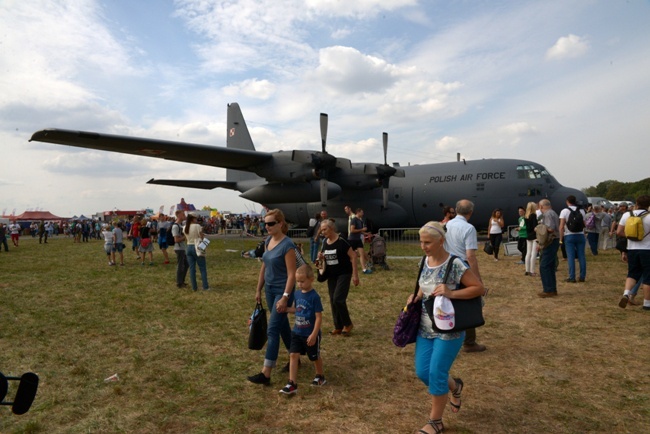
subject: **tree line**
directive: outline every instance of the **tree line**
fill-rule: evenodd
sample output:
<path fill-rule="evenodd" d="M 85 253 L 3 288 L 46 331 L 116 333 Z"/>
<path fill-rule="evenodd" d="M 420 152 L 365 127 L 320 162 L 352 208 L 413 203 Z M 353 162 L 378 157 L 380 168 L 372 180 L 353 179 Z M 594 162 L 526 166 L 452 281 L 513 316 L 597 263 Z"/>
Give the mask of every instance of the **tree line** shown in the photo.
<path fill-rule="evenodd" d="M 582 189 L 583 193 L 589 197 L 603 197 L 609 200 L 624 200 L 634 202 L 637 197 L 643 195 L 650 195 L 650 177 L 636 182 L 621 182 L 614 180 L 609 180 L 601 182 L 597 185 Z"/>

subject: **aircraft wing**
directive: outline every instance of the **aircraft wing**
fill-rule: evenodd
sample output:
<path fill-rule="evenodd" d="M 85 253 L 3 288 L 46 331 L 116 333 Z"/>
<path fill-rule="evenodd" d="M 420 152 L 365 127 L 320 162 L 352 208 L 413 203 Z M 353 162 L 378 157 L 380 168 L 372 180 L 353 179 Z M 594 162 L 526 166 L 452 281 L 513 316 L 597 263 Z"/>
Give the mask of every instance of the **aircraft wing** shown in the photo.
<path fill-rule="evenodd" d="M 179 142 L 124 136 L 60 129 L 45 129 L 34 133 L 30 140 L 99 150 L 123 153 L 210 166 L 251 171 L 250 167 L 259 165 L 274 158 L 271 153 Z"/>
<path fill-rule="evenodd" d="M 219 188 L 236 189 L 237 184 L 236 182 L 222 181 L 200 180 L 165 180 L 159 179 L 157 180 L 153 178 L 146 183 L 148 184 L 152 184 L 183 187 L 210 190 L 210 189 Z"/>

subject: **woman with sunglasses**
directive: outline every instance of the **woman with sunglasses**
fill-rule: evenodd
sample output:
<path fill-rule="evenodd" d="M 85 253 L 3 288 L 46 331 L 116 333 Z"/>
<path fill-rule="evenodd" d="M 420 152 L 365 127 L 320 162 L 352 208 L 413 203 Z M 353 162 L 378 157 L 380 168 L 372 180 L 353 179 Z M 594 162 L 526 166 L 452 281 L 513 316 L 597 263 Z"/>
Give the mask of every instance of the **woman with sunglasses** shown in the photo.
<path fill-rule="evenodd" d="M 293 304 L 296 266 L 296 247 L 292 240 L 287 236 L 288 228 L 284 215 L 280 209 L 274 209 L 266 213 L 264 220 L 266 229 L 269 235 L 266 241 L 265 251 L 262 257 L 262 264 L 259 275 L 255 298 L 257 302 L 261 302 L 263 287 L 265 291 L 266 300 L 270 316 L 267 331 L 268 338 L 264 364 L 261 372 L 247 378 L 251 383 L 269 385 L 272 368 L 276 367 L 281 339 L 288 353 L 291 340 L 291 328 L 288 320 L 286 308 Z"/>

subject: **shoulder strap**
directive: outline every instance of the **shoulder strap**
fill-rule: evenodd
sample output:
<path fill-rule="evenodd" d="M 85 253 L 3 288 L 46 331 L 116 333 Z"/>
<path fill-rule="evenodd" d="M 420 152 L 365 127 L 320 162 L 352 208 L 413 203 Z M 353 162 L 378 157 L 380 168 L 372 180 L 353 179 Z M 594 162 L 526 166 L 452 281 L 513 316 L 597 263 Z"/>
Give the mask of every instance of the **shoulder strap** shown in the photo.
<path fill-rule="evenodd" d="M 417 275 L 415 288 L 414 293 L 414 298 L 416 297 L 420 287 L 419 283 L 419 279 L 421 274 L 424 267 L 424 265 L 427 259 L 426 255 L 422 257 L 422 258 L 418 274 Z"/>
<path fill-rule="evenodd" d="M 443 279 L 443 283 L 446 284 L 452 267 L 453 267 L 454 260 L 458 257 L 454 255 L 450 255 L 450 256 L 446 269 Z"/>

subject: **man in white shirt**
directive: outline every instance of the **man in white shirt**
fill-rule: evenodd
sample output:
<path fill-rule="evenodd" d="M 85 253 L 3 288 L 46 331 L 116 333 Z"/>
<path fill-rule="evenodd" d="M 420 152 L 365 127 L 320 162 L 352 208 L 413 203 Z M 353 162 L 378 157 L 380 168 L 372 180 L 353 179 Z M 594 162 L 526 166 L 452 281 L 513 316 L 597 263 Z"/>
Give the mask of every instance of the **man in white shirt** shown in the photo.
<path fill-rule="evenodd" d="M 643 311 L 650 311 L 650 214 L 648 210 L 650 207 L 650 196 L 646 195 L 642 195 L 637 198 L 635 210 L 630 212 L 637 216 L 643 216 L 643 226 L 645 237 L 639 241 L 627 240 L 627 252 L 622 253 L 623 260 L 628 263 L 628 272 L 625 284 L 625 291 L 619 303 L 620 307 L 625 308 L 629 299 L 632 288 L 636 285 L 637 281 L 641 280 L 644 296 Z M 617 228 L 617 236 L 621 237 L 625 237 L 625 224 L 630 217 L 630 213 L 625 213 L 622 217 Z"/>
<path fill-rule="evenodd" d="M 577 256 L 579 263 L 579 282 L 584 282 L 586 277 L 586 255 L 585 253 L 586 241 L 584 233 L 584 225 L 585 211 L 577 206 L 576 197 L 571 195 L 566 198 L 567 207 L 562 210 L 559 216 L 560 222 L 560 244 L 564 244 L 566 249 L 569 275 L 565 282 L 576 283 L 575 268 L 575 260 Z M 571 213 L 573 212 L 580 214 L 582 218 L 582 228 L 571 227 Z"/>
<path fill-rule="evenodd" d="M 474 273 L 479 279 L 483 283 L 479 270 L 478 261 L 476 255 L 478 248 L 477 232 L 474 226 L 468 223 L 474 209 L 474 205 L 471 201 L 462 199 L 456 203 L 456 217 L 448 221 L 445 226 L 447 230 L 444 247 L 447 252 L 460 258 L 467 263 Z M 486 350 L 486 346 L 476 343 L 476 329 L 467 329 L 463 347 L 464 352 L 481 352 Z"/>
<path fill-rule="evenodd" d="M 18 247 L 19 243 L 20 232 L 21 228 L 18 224 L 14 222 L 14 223 L 10 225 L 9 229 L 11 234 L 11 239 L 15 247 Z"/>

